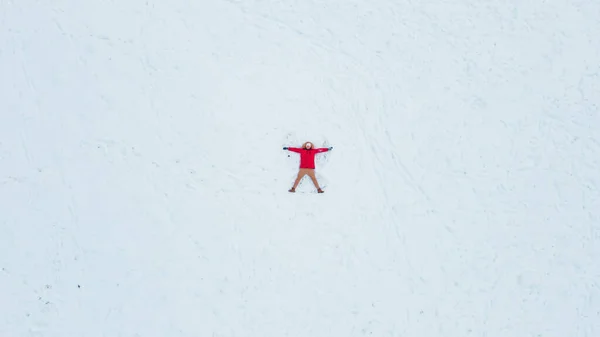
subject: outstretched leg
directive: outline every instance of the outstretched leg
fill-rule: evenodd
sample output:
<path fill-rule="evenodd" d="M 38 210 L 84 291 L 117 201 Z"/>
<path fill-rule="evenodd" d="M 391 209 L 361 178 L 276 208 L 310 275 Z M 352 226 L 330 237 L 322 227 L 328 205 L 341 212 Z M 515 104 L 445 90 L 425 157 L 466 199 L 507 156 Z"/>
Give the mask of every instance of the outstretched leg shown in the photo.
<path fill-rule="evenodd" d="M 307 173 L 311 179 L 313 183 L 317 189 L 319 193 L 323 193 L 322 189 L 320 187 L 316 178 L 315 171 L 313 170 L 309 170 Z"/>
<path fill-rule="evenodd" d="M 307 173 L 305 170 L 301 169 L 300 169 L 298 173 L 297 177 L 292 188 L 288 191 L 291 192 L 295 192 L 295 190 L 299 184 L 301 180 Z"/>

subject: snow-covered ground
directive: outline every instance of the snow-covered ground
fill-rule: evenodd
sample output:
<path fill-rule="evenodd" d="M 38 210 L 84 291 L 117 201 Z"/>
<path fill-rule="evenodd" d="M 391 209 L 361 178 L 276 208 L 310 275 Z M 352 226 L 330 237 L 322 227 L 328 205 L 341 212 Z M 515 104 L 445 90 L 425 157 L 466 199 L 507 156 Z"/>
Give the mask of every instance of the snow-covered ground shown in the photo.
<path fill-rule="evenodd" d="M 600 2 L 593 0 L 516 1 L 444 0 L 202 1 L 0 0 L 0 336 L 13 337 L 356 337 L 600 337 Z M 298 156 L 281 149 L 308 140 L 335 150 L 318 156 L 317 174 L 327 193 L 317 195 L 307 179 L 296 194 L 287 193 L 297 172 Z"/>

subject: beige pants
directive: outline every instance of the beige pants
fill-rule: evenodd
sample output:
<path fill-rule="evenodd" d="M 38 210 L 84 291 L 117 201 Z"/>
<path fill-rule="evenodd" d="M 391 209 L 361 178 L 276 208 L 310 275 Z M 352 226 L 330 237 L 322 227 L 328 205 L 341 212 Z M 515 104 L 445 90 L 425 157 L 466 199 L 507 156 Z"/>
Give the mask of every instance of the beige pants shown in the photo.
<path fill-rule="evenodd" d="M 297 187 L 301 180 L 305 175 L 308 175 L 317 189 L 320 189 L 318 182 L 316 178 L 315 171 L 314 169 L 309 169 L 301 168 L 299 171 L 298 175 L 294 183 L 293 188 L 294 189 Z"/>

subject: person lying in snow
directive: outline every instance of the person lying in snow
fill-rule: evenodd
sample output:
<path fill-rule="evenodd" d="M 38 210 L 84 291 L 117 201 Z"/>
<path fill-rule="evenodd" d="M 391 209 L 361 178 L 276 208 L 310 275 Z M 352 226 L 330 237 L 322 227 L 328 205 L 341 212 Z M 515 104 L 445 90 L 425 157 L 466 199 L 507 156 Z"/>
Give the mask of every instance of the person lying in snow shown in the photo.
<path fill-rule="evenodd" d="M 324 191 L 320 188 L 317 180 L 315 174 L 315 154 L 325 152 L 332 150 L 334 147 L 324 148 L 313 148 L 313 144 L 310 142 L 305 142 L 301 148 L 291 147 L 284 147 L 283 149 L 288 151 L 295 152 L 300 154 L 300 167 L 298 175 L 295 181 L 293 187 L 288 191 L 294 193 L 296 188 L 304 176 L 308 175 L 317 189 L 318 193 L 324 193 Z"/>

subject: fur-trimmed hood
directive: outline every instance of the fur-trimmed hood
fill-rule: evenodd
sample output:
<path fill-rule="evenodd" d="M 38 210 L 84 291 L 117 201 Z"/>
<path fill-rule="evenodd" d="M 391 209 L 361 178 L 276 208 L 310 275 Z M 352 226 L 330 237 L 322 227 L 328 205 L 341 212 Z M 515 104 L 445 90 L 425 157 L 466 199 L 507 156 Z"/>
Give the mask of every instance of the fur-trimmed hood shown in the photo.
<path fill-rule="evenodd" d="M 309 141 L 308 141 L 304 143 L 303 142 L 302 149 L 306 150 L 306 145 L 310 143 L 312 146 L 311 145 L 311 150 L 314 149 L 315 149 L 315 144 L 313 142 Z"/>

